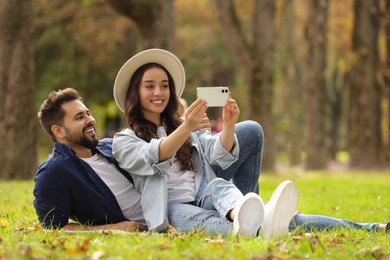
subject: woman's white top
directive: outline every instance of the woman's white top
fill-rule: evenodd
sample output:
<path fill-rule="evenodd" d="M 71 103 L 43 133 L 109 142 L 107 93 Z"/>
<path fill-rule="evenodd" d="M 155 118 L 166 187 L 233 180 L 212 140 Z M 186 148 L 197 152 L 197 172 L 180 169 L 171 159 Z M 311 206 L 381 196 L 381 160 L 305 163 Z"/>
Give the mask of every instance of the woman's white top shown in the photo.
<path fill-rule="evenodd" d="M 194 171 L 185 170 L 181 170 L 181 165 L 179 161 L 175 160 L 171 166 L 166 173 L 167 178 L 168 192 L 168 204 L 182 203 L 191 202 L 195 200 L 196 187 L 195 180 L 195 175 Z M 164 126 L 157 127 L 157 138 L 167 137 L 166 132 Z"/>

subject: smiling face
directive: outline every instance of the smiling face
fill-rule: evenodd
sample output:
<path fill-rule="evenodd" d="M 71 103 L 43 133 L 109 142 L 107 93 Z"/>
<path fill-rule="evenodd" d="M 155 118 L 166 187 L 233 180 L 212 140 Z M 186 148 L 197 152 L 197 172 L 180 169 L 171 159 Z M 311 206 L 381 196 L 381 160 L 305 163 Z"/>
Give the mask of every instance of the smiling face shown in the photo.
<path fill-rule="evenodd" d="M 161 125 L 161 121 L 160 116 L 163 111 L 167 107 L 170 97 L 169 81 L 166 72 L 162 69 L 157 67 L 153 67 L 145 71 L 139 85 L 139 95 L 141 108 L 144 118 L 156 124 L 157 125 Z"/>
<path fill-rule="evenodd" d="M 71 147 L 76 153 L 80 157 L 87 157 L 91 155 L 91 150 L 95 149 L 99 141 L 95 129 L 96 123 L 95 119 L 91 116 L 90 112 L 86 106 L 82 102 L 78 100 L 74 100 L 62 104 L 62 108 L 65 112 L 65 115 L 63 119 L 63 125 L 52 125 L 52 131 L 56 136 L 57 141 L 61 143 L 65 144 Z"/>

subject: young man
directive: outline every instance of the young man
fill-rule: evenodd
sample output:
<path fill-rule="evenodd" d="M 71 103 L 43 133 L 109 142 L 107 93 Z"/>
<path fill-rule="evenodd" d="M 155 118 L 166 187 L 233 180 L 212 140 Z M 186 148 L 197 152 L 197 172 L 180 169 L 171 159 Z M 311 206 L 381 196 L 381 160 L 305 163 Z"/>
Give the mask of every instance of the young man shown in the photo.
<path fill-rule="evenodd" d="M 63 228 L 69 230 L 81 229 L 88 230 L 118 229 L 129 231 L 144 230 L 145 226 L 139 201 L 141 196 L 134 188 L 130 175 L 119 167 L 111 153 L 112 139 L 98 140 L 95 130 L 96 123 L 90 112 L 74 89 L 69 88 L 64 90 L 50 93 L 48 99 L 44 101 L 38 114 L 40 124 L 54 142 L 54 149 L 48 160 L 39 166 L 35 180 L 34 197 L 35 195 L 34 205 L 40 222 L 47 228 Z M 69 219 L 73 219 L 79 223 L 69 223 Z"/>

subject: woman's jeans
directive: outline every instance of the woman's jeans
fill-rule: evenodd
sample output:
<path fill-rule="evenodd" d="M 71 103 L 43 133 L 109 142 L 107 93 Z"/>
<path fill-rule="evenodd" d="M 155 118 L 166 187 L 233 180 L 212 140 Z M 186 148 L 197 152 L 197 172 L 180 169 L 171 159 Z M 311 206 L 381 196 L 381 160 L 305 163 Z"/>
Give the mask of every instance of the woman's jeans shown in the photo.
<path fill-rule="evenodd" d="M 207 233 L 223 234 L 226 235 L 232 232 L 233 227 L 232 222 L 227 219 L 227 215 L 235 206 L 238 199 L 242 198 L 243 194 L 238 190 L 236 186 L 225 180 L 220 178 L 216 178 L 209 183 L 201 193 L 197 200 L 191 203 L 183 204 L 174 204 L 168 205 L 168 217 L 170 224 L 180 231 L 185 231 L 187 232 L 202 229 Z"/>
<path fill-rule="evenodd" d="M 223 178 L 228 181 L 231 180 L 243 194 L 251 192 L 259 193 L 258 181 L 260 174 L 264 140 L 264 135 L 262 127 L 257 122 L 248 120 L 238 123 L 235 128 L 235 132 L 237 136 L 240 147 L 240 155 L 237 161 L 224 171 L 219 166 L 213 166 L 213 169 L 217 176 Z M 171 224 L 180 231 L 191 231 L 203 228 L 206 233 L 231 234 L 232 229 L 232 222 L 228 221 L 225 217 L 221 217 L 221 213 L 211 206 L 203 208 L 187 204 L 177 204 L 168 206 L 168 217 Z M 365 229 L 368 231 L 378 231 L 378 223 L 356 223 L 346 220 L 317 215 L 311 215 L 296 213 L 289 225 L 289 231 L 298 230 L 305 232 L 318 231 L 339 228 L 344 228 Z M 210 205 L 208 199 L 202 203 Z M 225 211 L 221 211 L 223 216 Z"/>

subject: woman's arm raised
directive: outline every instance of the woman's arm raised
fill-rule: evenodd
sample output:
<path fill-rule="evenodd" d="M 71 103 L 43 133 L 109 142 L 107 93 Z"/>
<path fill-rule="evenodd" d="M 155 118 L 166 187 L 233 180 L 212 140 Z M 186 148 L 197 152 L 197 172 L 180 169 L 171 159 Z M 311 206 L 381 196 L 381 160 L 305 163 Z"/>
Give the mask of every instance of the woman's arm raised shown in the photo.
<path fill-rule="evenodd" d="M 162 141 L 159 148 L 159 161 L 163 161 L 168 159 L 174 155 L 180 148 L 191 134 L 191 132 L 197 129 L 202 119 L 203 115 L 207 109 L 207 103 L 201 99 L 197 99 L 186 111 L 184 115 L 184 122 L 173 132 Z"/>

